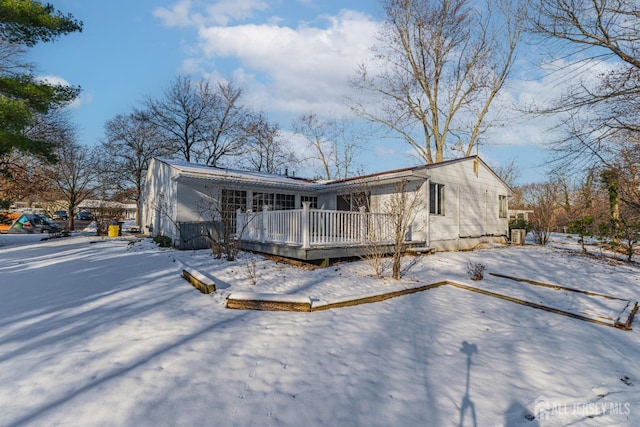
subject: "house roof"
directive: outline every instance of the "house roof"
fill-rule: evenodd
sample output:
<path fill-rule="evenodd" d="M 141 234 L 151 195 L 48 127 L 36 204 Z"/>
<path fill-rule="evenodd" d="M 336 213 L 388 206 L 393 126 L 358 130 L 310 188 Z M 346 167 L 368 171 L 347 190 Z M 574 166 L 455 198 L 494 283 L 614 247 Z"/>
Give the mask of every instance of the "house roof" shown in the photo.
<path fill-rule="evenodd" d="M 354 177 L 332 180 L 313 180 L 304 178 L 279 175 L 261 172 L 216 167 L 191 163 L 185 161 L 164 159 L 156 159 L 174 168 L 178 174 L 174 179 L 186 178 L 201 179 L 222 178 L 228 181 L 233 181 L 241 183 L 261 184 L 311 189 L 315 190 L 332 189 L 343 186 L 347 187 L 364 183 L 379 183 L 408 178 L 425 179 L 430 177 L 429 172 L 435 169 L 456 163 L 477 160 L 499 180 L 504 183 L 502 179 L 478 156 L 463 157 L 432 164 L 424 164 Z M 511 191 L 505 182 L 506 187 Z"/>
<path fill-rule="evenodd" d="M 424 164 L 398 169 L 354 177 L 330 181 L 325 182 L 329 185 L 335 185 L 373 181 L 381 181 L 386 178 L 392 179 L 392 177 L 401 178 L 405 178 L 411 176 L 422 178 L 426 178 L 430 177 L 430 172 L 438 168 L 445 167 L 452 164 L 475 160 L 480 162 L 495 178 L 504 184 L 512 195 L 514 191 L 497 175 L 493 169 L 486 164 L 479 156 L 468 156 L 468 157 L 446 160 L 441 162 L 430 164 Z"/>
<path fill-rule="evenodd" d="M 269 184 L 283 186 L 305 187 L 316 182 L 315 181 L 303 178 L 273 174 L 262 172 L 217 167 L 191 163 L 185 161 L 162 159 L 155 159 L 172 167 L 177 173 L 174 179 L 188 178 L 195 179 L 206 179 L 219 178 L 228 181 Z"/>

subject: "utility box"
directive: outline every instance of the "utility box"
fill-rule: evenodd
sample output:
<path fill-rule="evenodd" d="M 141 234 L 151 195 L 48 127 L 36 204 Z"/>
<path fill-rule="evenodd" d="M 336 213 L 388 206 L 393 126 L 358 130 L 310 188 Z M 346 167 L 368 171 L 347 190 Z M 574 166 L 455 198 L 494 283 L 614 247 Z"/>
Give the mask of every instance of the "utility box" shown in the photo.
<path fill-rule="evenodd" d="M 525 229 L 512 229 L 511 232 L 511 244 L 514 245 L 524 245 L 525 243 L 526 231 Z"/>

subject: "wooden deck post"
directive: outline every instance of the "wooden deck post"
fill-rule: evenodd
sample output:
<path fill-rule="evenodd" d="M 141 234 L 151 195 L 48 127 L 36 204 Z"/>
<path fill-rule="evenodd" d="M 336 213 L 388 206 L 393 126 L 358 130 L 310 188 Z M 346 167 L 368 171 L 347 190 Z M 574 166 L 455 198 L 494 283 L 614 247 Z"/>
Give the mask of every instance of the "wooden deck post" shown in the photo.
<path fill-rule="evenodd" d="M 367 228 L 366 224 L 367 216 L 365 210 L 367 209 L 363 206 L 359 206 L 359 231 L 360 239 L 359 239 L 363 244 L 366 240 L 367 236 Z"/>
<path fill-rule="evenodd" d="M 263 204 L 263 208 L 261 214 L 262 224 L 261 222 L 260 234 L 259 238 L 262 243 L 265 243 L 266 241 L 268 223 L 267 216 L 268 206 Z"/>
<path fill-rule="evenodd" d="M 302 245 L 302 249 L 310 249 L 310 214 L 309 210 L 310 206 L 310 202 L 303 202 L 302 205 L 301 231 Z"/>
<path fill-rule="evenodd" d="M 241 209 L 239 207 L 236 211 L 236 233 L 238 234 L 238 238 L 242 240 L 244 232 L 245 224 L 244 217 Z"/>

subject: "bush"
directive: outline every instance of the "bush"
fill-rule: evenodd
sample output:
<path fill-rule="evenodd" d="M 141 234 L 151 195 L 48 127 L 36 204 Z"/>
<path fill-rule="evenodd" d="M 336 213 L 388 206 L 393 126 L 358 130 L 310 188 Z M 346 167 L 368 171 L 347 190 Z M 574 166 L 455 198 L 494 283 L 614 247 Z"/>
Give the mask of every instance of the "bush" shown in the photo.
<path fill-rule="evenodd" d="M 172 240 L 170 237 L 161 235 L 157 235 L 153 237 L 154 243 L 155 241 L 157 245 L 161 247 L 171 247 L 172 245 Z"/>
<path fill-rule="evenodd" d="M 509 230 L 516 229 L 525 229 L 527 233 L 531 231 L 532 231 L 532 227 L 531 223 L 522 218 L 517 218 L 519 219 L 514 219 L 510 221 L 509 222 Z"/>
<path fill-rule="evenodd" d="M 471 279 L 474 280 L 479 281 L 477 280 L 482 280 L 484 276 L 484 271 L 486 270 L 486 266 L 480 263 L 469 262 L 467 268 L 468 266 L 468 272 L 471 276 Z"/>
<path fill-rule="evenodd" d="M 569 228 L 569 232 L 575 234 L 579 234 L 579 242 L 581 245 L 583 252 L 587 252 L 585 244 L 585 236 L 593 236 L 593 226 L 594 220 L 592 216 L 586 216 L 577 220 L 569 221 L 567 224 Z"/>

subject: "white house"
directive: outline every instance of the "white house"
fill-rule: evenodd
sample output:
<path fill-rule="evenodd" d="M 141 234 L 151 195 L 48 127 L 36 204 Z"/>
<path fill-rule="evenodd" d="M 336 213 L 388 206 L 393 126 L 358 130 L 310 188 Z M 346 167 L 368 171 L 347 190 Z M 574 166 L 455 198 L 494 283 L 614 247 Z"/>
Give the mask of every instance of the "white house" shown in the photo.
<path fill-rule="evenodd" d="M 152 159 L 148 169 L 141 204 L 141 224 L 149 233 L 169 236 L 177 247 L 197 248 L 210 246 L 206 236 L 216 235 L 224 225 L 241 239 L 242 248 L 303 259 L 320 259 L 358 254 L 358 249 L 368 244 L 372 227 L 389 223 L 395 213 L 390 210 L 399 196 L 400 183 L 404 183 L 404 198 L 417 201 L 410 215 L 411 223 L 406 237 L 407 245 L 431 250 L 456 250 L 469 249 L 485 242 L 506 242 L 508 231 L 508 199 L 513 192 L 479 157 L 475 156 L 428 165 L 423 165 L 341 180 L 316 181 L 294 177 L 212 167 L 171 160 Z M 378 239 L 388 240 L 390 235 L 379 232 Z"/>

